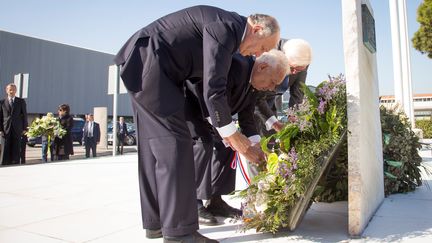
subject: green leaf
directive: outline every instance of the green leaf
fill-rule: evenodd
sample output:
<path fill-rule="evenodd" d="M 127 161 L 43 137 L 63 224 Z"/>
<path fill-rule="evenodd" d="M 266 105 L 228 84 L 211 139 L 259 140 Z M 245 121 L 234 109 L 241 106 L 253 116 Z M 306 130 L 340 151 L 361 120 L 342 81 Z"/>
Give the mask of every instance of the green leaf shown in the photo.
<path fill-rule="evenodd" d="M 307 98 L 309 101 L 309 102 L 313 107 L 317 107 L 318 105 L 318 100 L 316 96 L 309 88 L 305 83 L 301 83 L 302 89 L 304 94 Z"/>
<path fill-rule="evenodd" d="M 271 173 L 275 173 L 275 172 L 277 168 L 278 160 L 278 155 L 275 153 L 271 153 L 268 155 L 267 162 L 267 171 Z"/>
<path fill-rule="evenodd" d="M 385 171 L 384 173 L 385 175 L 386 176 L 391 179 L 399 179 L 397 177 L 390 173 Z"/>
<path fill-rule="evenodd" d="M 391 166 L 399 168 L 400 167 L 403 165 L 403 162 L 399 161 L 385 160 L 386 163 Z"/>
<path fill-rule="evenodd" d="M 384 143 L 385 145 L 389 145 L 390 141 L 391 135 L 387 133 L 383 133 L 384 139 Z"/>

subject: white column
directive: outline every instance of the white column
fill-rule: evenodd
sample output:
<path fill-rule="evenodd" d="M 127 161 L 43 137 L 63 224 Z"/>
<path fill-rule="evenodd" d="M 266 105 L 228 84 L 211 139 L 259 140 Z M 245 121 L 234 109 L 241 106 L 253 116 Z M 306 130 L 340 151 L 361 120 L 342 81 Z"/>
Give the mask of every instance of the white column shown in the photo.
<path fill-rule="evenodd" d="M 400 36 L 400 40 L 401 48 L 402 80 L 403 90 L 404 110 L 407 116 L 410 120 L 413 126 L 415 124 L 414 119 L 413 105 L 412 88 L 411 72 L 410 63 L 410 56 L 408 34 L 407 20 L 406 1 L 404 0 L 398 0 L 399 21 L 400 33 L 399 31 Z"/>
<path fill-rule="evenodd" d="M 405 113 L 414 127 L 414 119 L 413 102 L 411 73 L 409 43 L 407 25 L 406 4 L 406 0 L 389 0 L 389 6 L 391 22 L 393 58 L 394 85 L 395 97 L 396 102 Z"/>
<path fill-rule="evenodd" d="M 115 66 L 116 70 L 116 79 L 114 88 L 113 101 L 113 110 L 112 129 L 112 146 L 113 144 L 112 151 L 112 155 L 115 156 L 116 156 L 117 144 L 118 143 L 117 138 L 117 132 L 118 134 L 117 127 L 117 121 L 118 105 L 119 85 L 120 66 Z"/>
<path fill-rule="evenodd" d="M 394 90 L 395 102 L 402 108 L 404 103 L 403 100 L 402 74 L 401 63 L 400 35 L 399 32 L 399 17 L 398 5 L 397 0 L 389 0 L 390 20 L 391 26 L 392 48 L 393 60 L 394 86 Z"/>
<path fill-rule="evenodd" d="M 94 121 L 98 123 L 100 127 L 100 142 L 98 145 L 98 146 L 106 148 L 107 146 L 107 107 L 94 107 L 94 112 L 93 110 L 94 117 Z"/>
<path fill-rule="evenodd" d="M 121 84 L 120 79 L 121 81 L 120 74 L 120 67 L 116 65 L 111 65 L 110 67 L 109 65 L 108 86 L 108 94 L 112 94 L 113 96 L 113 108 L 112 115 L 113 113 L 112 126 L 112 139 L 113 137 L 112 143 L 113 147 L 112 148 L 112 155 L 116 157 L 117 142 L 118 144 L 117 137 L 117 125 L 118 103 L 118 99 L 119 93 L 126 93 L 126 89 Z"/>

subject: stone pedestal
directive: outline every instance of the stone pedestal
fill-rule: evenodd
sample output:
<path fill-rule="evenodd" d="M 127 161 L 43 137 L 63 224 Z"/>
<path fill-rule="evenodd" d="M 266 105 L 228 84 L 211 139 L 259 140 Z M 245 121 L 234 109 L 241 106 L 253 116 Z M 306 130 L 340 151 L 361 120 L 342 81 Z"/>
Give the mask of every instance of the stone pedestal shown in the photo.
<path fill-rule="evenodd" d="M 348 175 L 349 197 L 348 201 L 349 219 L 349 234 L 353 236 L 361 235 L 366 226 L 384 198 L 383 160 L 379 106 L 379 98 L 377 72 L 376 57 L 374 52 L 375 30 L 373 20 L 373 11 L 368 1 L 356 0 L 342 0 L 343 41 L 344 45 L 345 71 L 347 83 L 348 109 L 348 128 L 349 132 L 348 139 Z M 368 35 L 373 34 L 373 40 L 364 39 L 364 30 Z M 365 6 L 369 14 L 369 19 L 365 23 Z"/>
<path fill-rule="evenodd" d="M 107 149 L 107 107 L 94 107 L 94 118 L 95 122 L 99 123 L 100 127 L 101 136 L 100 138 L 100 142 L 98 146 L 100 146 Z"/>

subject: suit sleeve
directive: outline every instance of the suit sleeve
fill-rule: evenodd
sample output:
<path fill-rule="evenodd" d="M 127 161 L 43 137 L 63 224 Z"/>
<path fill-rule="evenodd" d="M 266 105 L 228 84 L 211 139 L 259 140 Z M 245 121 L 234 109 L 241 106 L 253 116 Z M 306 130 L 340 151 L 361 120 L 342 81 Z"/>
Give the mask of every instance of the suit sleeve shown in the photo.
<path fill-rule="evenodd" d="M 293 84 L 290 86 L 289 91 L 290 89 L 290 94 L 289 107 L 292 107 L 297 104 L 302 104 L 304 95 L 302 89 L 302 84 L 305 84 L 305 82 L 307 74 L 307 69 L 304 71 L 299 73 Z"/>
<path fill-rule="evenodd" d="M 26 103 L 24 99 L 23 98 L 22 107 L 22 113 L 23 129 L 25 131 L 27 131 L 28 127 L 28 121 L 27 114 Z"/>
<path fill-rule="evenodd" d="M 256 125 L 254 119 L 254 110 L 256 99 L 255 97 L 252 97 L 247 106 L 238 113 L 239 125 L 243 134 L 248 137 L 254 136 L 259 134 L 257 130 Z"/>
<path fill-rule="evenodd" d="M 256 106 L 257 110 L 256 110 L 258 114 L 257 115 L 263 120 L 264 124 L 270 117 L 275 115 L 273 111 L 269 105 L 268 100 L 269 99 L 274 99 L 274 92 L 268 91 L 259 91 L 257 97 Z"/>
<path fill-rule="evenodd" d="M 96 127 L 97 131 L 97 135 L 96 140 L 99 144 L 100 140 L 100 136 L 101 134 L 100 131 L 100 127 L 98 123 Z"/>
<path fill-rule="evenodd" d="M 232 29 L 227 24 L 219 23 L 213 23 L 204 27 L 203 34 L 203 86 L 204 100 L 210 116 L 213 126 L 219 128 L 228 125 L 232 122 L 231 114 L 226 95 L 227 76 L 228 74 L 232 59 L 232 55 L 237 48 L 236 36 Z"/>

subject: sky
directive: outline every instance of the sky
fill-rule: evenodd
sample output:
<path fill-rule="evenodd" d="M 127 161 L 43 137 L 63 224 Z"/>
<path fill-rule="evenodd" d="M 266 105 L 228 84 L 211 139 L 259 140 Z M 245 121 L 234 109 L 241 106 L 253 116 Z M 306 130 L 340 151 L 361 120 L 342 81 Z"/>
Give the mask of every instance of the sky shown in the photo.
<path fill-rule="evenodd" d="M 0 0 L 0 30 L 6 31 L 98 51 L 115 54 L 129 37 L 138 30 L 155 20 L 169 13 L 188 7 L 196 5 L 210 5 L 233 11 L 245 16 L 255 13 L 264 13 L 276 17 L 281 27 L 281 38 L 303 38 L 311 44 L 313 51 L 313 60 L 308 72 L 306 83 L 314 86 L 327 79 L 328 75 L 335 76 L 344 72 L 344 60 L 343 53 L 341 1 L 349 0 L 273 0 L 269 1 L 247 0 L 207 0 L 203 1 L 191 0 L 154 0 L 150 1 L 140 0 L 125 0 L 121 1 L 107 0 Z M 388 0 L 369 0 L 373 8 L 376 30 L 378 79 L 380 95 L 390 95 L 394 93 L 392 50 L 390 18 Z M 413 93 L 432 93 L 431 77 L 432 60 L 411 47 L 410 51 Z M 416 20 L 416 10 L 423 0 L 407 0 L 408 31 L 410 40 L 419 26 Z"/>

